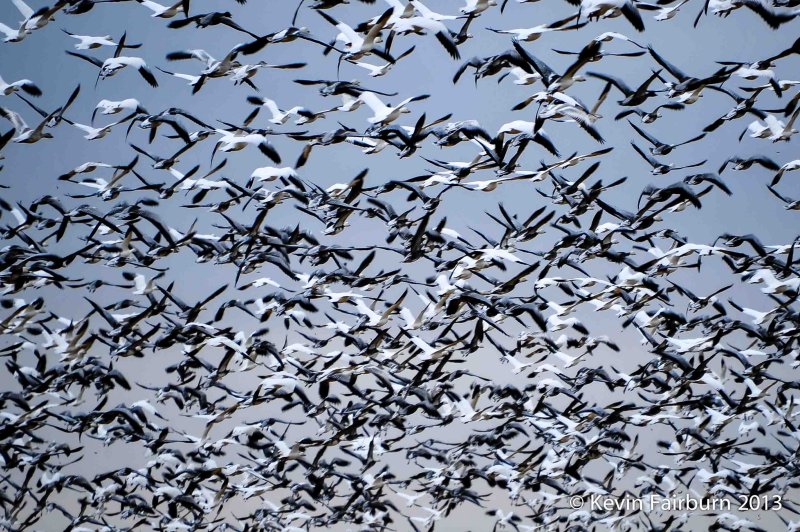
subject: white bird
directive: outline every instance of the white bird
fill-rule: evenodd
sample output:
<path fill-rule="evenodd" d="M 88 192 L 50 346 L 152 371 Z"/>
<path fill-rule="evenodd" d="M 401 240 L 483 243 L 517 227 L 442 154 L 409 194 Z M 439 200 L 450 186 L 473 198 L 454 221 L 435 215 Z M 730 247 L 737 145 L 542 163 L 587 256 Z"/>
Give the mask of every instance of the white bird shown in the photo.
<path fill-rule="evenodd" d="M 541 75 L 535 72 L 530 74 L 523 69 L 515 66 L 508 71 L 508 73 L 503 75 L 503 78 L 508 75 L 513 75 L 516 79 L 512 82 L 517 85 L 529 85 L 533 84 L 542 79 Z"/>
<path fill-rule="evenodd" d="M 745 307 L 740 307 L 737 309 L 744 314 L 752 318 L 752 322 L 756 325 L 762 325 L 768 321 L 770 317 L 774 315 L 779 309 L 775 308 L 765 312 L 757 311 L 757 310 Z"/>
<path fill-rule="evenodd" d="M 113 168 L 114 166 L 105 163 L 99 162 L 87 162 L 82 164 L 70 171 L 62 175 L 57 179 L 62 180 L 68 180 L 76 175 L 86 173 L 90 173 L 100 168 Z"/>
<path fill-rule="evenodd" d="M 460 17 L 456 15 L 443 15 L 439 13 L 435 12 L 430 9 L 419 0 L 411 0 L 410 5 L 414 7 L 419 14 L 424 18 L 440 22 L 447 20 L 456 20 Z"/>
<path fill-rule="evenodd" d="M 267 98 L 255 97 L 251 97 L 247 99 L 251 103 L 265 107 L 271 112 L 272 117 L 269 121 L 274 124 L 279 125 L 284 124 L 292 117 L 305 109 L 299 105 L 285 111 L 280 109 L 274 100 Z"/>
<path fill-rule="evenodd" d="M 57 114 L 58 110 L 52 113 L 46 117 L 38 124 L 36 128 L 30 128 L 25 122 L 19 114 L 6 108 L 0 107 L 0 115 L 9 120 L 12 124 L 18 135 L 11 140 L 17 143 L 22 143 L 31 144 L 45 138 L 53 138 L 52 134 L 43 130 L 52 117 Z"/>
<path fill-rule="evenodd" d="M 625 17 L 637 31 L 644 31 L 644 24 L 640 14 L 633 0 L 581 0 L 578 16 L 579 21 L 581 15 L 585 14 L 588 20 L 598 20 L 601 18 L 614 18 L 621 15 Z"/>
<path fill-rule="evenodd" d="M 251 175 L 251 181 L 256 180 L 256 179 L 261 182 L 266 181 L 272 181 L 279 178 L 285 179 L 291 177 L 297 177 L 297 173 L 293 167 L 285 167 L 279 168 L 270 166 L 268 167 L 261 167 L 254 170 Z"/>
<path fill-rule="evenodd" d="M 748 125 L 746 130 L 740 135 L 740 140 L 744 135 L 745 133 L 750 132 L 750 137 L 755 138 L 768 139 L 772 140 L 776 139 L 782 135 L 786 127 L 784 123 L 771 114 L 768 114 L 764 119 L 763 125 L 759 120 L 755 120 Z"/>
<path fill-rule="evenodd" d="M 533 365 L 533 363 L 525 363 L 521 362 L 514 357 L 508 355 L 504 355 L 502 359 L 505 363 L 509 363 L 513 366 L 511 371 L 515 374 L 519 374 L 527 368 Z"/>
<path fill-rule="evenodd" d="M 184 174 L 173 167 L 171 167 L 167 170 L 175 177 L 177 181 L 172 187 L 179 185 L 179 190 L 190 190 L 197 189 L 202 190 L 225 189 L 229 188 L 230 184 L 225 181 L 215 181 L 206 179 L 213 171 L 201 178 L 195 179 L 188 177 L 194 174 L 191 170 L 188 174 Z"/>
<path fill-rule="evenodd" d="M 143 295 L 152 293 L 157 290 L 156 281 L 163 276 L 163 272 L 162 272 L 149 279 L 147 279 L 143 274 L 135 274 L 126 276 L 126 279 L 130 277 L 134 284 L 133 289 L 134 287 L 133 295 Z"/>
<path fill-rule="evenodd" d="M 497 5 L 496 0 L 466 0 L 465 7 L 460 8 L 460 12 L 467 15 L 477 15 L 485 11 L 491 7 Z"/>
<path fill-rule="evenodd" d="M 774 79 L 775 77 L 775 71 L 769 68 L 760 68 L 756 65 L 743 65 L 733 72 L 733 74 L 743 79 L 751 81 L 761 78 Z"/>
<path fill-rule="evenodd" d="M 437 348 L 432 346 L 420 338 L 415 336 L 411 336 L 411 342 L 422 351 L 422 360 L 426 361 L 439 359 L 444 356 L 446 352 L 452 348 L 458 341 L 448 344 L 444 344 Z"/>
<path fill-rule="evenodd" d="M 212 153 L 212 160 L 216 151 L 229 152 L 242 150 L 249 146 L 256 146 L 263 154 L 267 156 L 276 163 L 281 163 L 280 156 L 264 134 L 258 133 L 251 133 L 243 134 L 219 129 L 215 131 L 222 136 L 217 142 Z"/>
<path fill-rule="evenodd" d="M 605 32 L 592 39 L 597 42 L 609 42 L 615 39 L 624 41 L 629 42 L 634 45 L 641 49 L 645 49 L 645 47 L 623 34 L 617 32 L 609 31 L 610 32 Z"/>
<path fill-rule="evenodd" d="M 319 12 L 324 18 L 338 29 L 340 33 L 336 37 L 336 41 L 344 43 L 343 49 L 347 59 L 358 59 L 370 53 L 375 49 L 376 45 L 381 39 L 380 34 L 394 13 L 394 9 L 390 8 L 381 15 L 375 22 L 367 33 L 363 36 L 358 33 L 351 27 L 345 23 L 336 20 L 322 11 Z"/>
<path fill-rule="evenodd" d="M 588 330 L 583 326 L 579 319 L 574 317 L 565 319 L 561 319 L 555 313 L 547 318 L 548 331 L 555 332 L 566 328 L 571 327 L 580 332 L 588 335 Z"/>
<path fill-rule="evenodd" d="M 22 0 L 11 0 L 25 19 L 20 25 L 28 32 L 42 28 L 48 24 L 53 18 L 54 14 L 60 10 L 66 2 L 57 2 L 53 5 L 44 7 L 35 11 L 31 8 Z"/>
<path fill-rule="evenodd" d="M 533 136 L 535 133 L 536 123 L 522 120 L 515 120 L 504 124 L 498 129 L 497 134 L 507 133 L 515 135 L 517 134 L 521 134 Z"/>
<path fill-rule="evenodd" d="M 778 135 L 772 138 L 773 142 L 784 141 L 789 141 L 794 134 L 798 132 L 793 126 L 797 119 L 800 114 L 800 107 L 799 105 L 792 115 L 789 120 L 783 128 Z"/>
<path fill-rule="evenodd" d="M 391 27 L 392 24 L 401 18 L 407 18 L 414 15 L 414 9 L 411 3 L 404 5 L 401 0 L 384 0 L 390 7 L 392 12 L 385 27 Z M 366 27 L 371 27 L 379 22 L 381 15 L 370 18 L 365 24 Z"/>
<path fill-rule="evenodd" d="M 144 78 L 147 83 L 153 87 L 157 87 L 158 84 L 152 72 L 147 68 L 147 64 L 142 58 L 136 57 L 131 57 L 121 56 L 107 59 L 102 63 L 100 74 L 100 78 L 104 79 L 112 76 L 126 67 L 131 67 L 137 69 L 140 75 Z"/>
<path fill-rule="evenodd" d="M 207 69 L 205 70 L 212 69 L 214 65 L 221 63 L 229 63 L 231 68 L 233 65 L 234 55 L 239 53 L 237 52 L 235 47 L 222 61 L 218 61 L 209 53 L 202 49 L 192 49 L 176 52 L 172 52 L 168 55 L 167 59 L 171 61 L 191 59 L 195 59 L 205 64 Z"/>
<path fill-rule="evenodd" d="M 245 83 L 258 90 L 251 80 L 258 72 L 261 68 L 290 69 L 296 69 L 304 67 L 307 64 L 300 62 L 284 64 L 271 64 L 264 61 L 260 61 L 257 63 L 238 66 L 231 69 L 230 74 L 230 78 L 236 86 Z"/>
<path fill-rule="evenodd" d="M 0 77 L 0 93 L 6 96 L 10 95 L 20 90 L 21 90 L 33 96 L 41 96 L 42 92 L 30 79 L 23 79 L 8 83 L 4 81 L 2 77 Z"/>
<path fill-rule="evenodd" d="M 114 76 L 118 72 L 127 67 L 135 68 L 146 82 L 152 87 L 157 87 L 158 83 L 155 77 L 148 67 L 144 59 L 138 57 L 118 56 L 112 57 L 102 61 L 94 57 L 75 52 L 67 51 L 68 54 L 88 62 L 99 68 L 98 80 Z"/>
<path fill-rule="evenodd" d="M 356 299 L 356 307 L 359 313 L 367 317 L 369 326 L 374 327 L 381 327 L 387 324 L 391 315 L 400 307 L 405 297 L 404 293 L 399 299 L 399 300 L 387 308 L 383 313 L 379 314 L 368 307 L 361 298 Z"/>
<path fill-rule="evenodd" d="M 390 71 L 396 62 L 409 55 L 414 51 L 415 47 L 413 46 L 395 58 L 393 62 L 387 62 L 382 65 L 375 65 L 361 61 L 348 61 L 351 63 L 368 71 L 370 77 L 379 77 L 383 76 Z"/>
<path fill-rule="evenodd" d="M 676 16 L 679 10 L 688 0 L 681 0 L 678 4 L 672 6 L 660 8 L 659 12 L 654 16 L 654 20 L 661 21 L 670 20 Z"/>
<path fill-rule="evenodd" d="M 171 18 L 180 13 L 184 13 L 187 17 L 188 15 L 190 0 L 180 0 L 170 6 L 164 6 L 151 0 L 136 0 L 141 4 L 148 8 L 153 12 L 152 17 L 164 18 L 166 19 Z"/>
<path fill-rule="evenodd" d="M 119 101 L 113 101 L 104 99 L 98 102 L 92 115 L 92 120 L 93 122 L 98 110 L 100 110 L 102 115 L 112 115 L 117 114 L 123 111 L 139 112 L 143 112 L 144 110 L 138 100 L 131 98 L 121 100 Z"/>
<path fill-rule="evenodd" d="M 671 337 L 665 337 L 668 342 L 674 346 L 679 353 L 703 351 L 713 348 L 715 336 L 682 339 Z"/>
<path fill-rule="evenodd" d="M 368 75 L 372 77 L 380 77 L 386 74 L 391 68 L 393 66 L 392 63 L 386 63 L 383 65 L 373 65 L 369 63 L 363 62 L 355 61 L 351 63 L 368 71 Z"/>
<path fill-rule="evenodd" d="M 490 260 L 499 259 L 503 261 L 508 261 L 514 263 L 518 263 L 523 262 L 519 258 L 509 251 L 505 249 L 489 248 L 480 250 L 476 250 L 481 254 L 481 258 L 485 260 Z"/>
<path fill-rule="evenodd" d="M 163 69 L 159 67 L 155 67 L 159 70 L 164 73 L 170 75 L 179 79 L 187 81 L 189 86 L 193 87 L 195 93 L 202 85 L 203 77 L 198 75 L 193 75 L 170 71 Z"/>
<path fill-rule="evenodd" d="M 413 33 L 418 34 L 426 32 L 430 32 L 434 33 L 437 39 L 453 59 L 459 59 L 460 55 L 457 46 L 449 29 L 439 20 L 435 20 L 424 17 L 411 17 L 401 19 L 395 22 L 392 29 L 399 34 L 404 34 Z"/>
<path fill-rule="evenodd" d="M 0 33 L 3 33 L 5 36 L 2 42 L 9 43 L 14 43 L 21 42 L 30 32 L 22 25 L 16 30 L 0 22 Z"/>
<path fill-rule="evenodd" d="M 407 493 L 399 492 L 395 491 L 395 494 L 402 498 L 406 501 L 406 507 L 411 507 L 415 505 L 415 501 L 420 498 L 425 494 L 419 493 L 415 495 L 405 494 Z"/>
<path fill-rule="evenodd" d="M 792 161 L 788 162 L 781 166 L 775 175 L 771 184 L 773 186 L 777 184 L 781 179 L 786 172 L 794 171 L 800 169 L 800 158 Z"/>
<path fill-rule="evenodd" d="M 489 28 L 489 30 L 499 34 L 506 34 L 514 36 L 519 41 L 531 42 L 540 38 L 543 34 L 548 32 L 570 30 L 574 29 L 574 25 L 567 26 L 568 23 L 576 19 L 578 15 L 572 15 L 564 19 L 548 24 L 542 24 L 529 28 L 525 28 L 501 30 Z"/>
<path fill-rule="evenodd" d="M 75 49 L 82 50 L 87 50 L 99 48 L 103 46 L 111 46 L 115 47 L 119 44 L 113 41 L 111 35 L 99 36 L 78 35 L 62 29 L 62 31 L 71 37 L 79 41 L 74 45 Z M 127 47 L 132 47 L 137 45 L 129 46 Z"/>
<path fill-rule="evenodd" d="M 762 283 L 766 286 L 762 287 L 762 292 L 768 294 L 782 294 L 788 291 L 796 292 L 800 287 L 800 278 L 792 278 L 781 280 L 778 279 L 771 270 L 765 269 L 758 269 L 750 275 L 746 282 L 753 284 Z"/>
<path fill-rule="evenodd" d="M 407 98 L 395 106 L 385 105 L 373 92 L 365 91 L 359 95 L 359 100 L 368 105 L 373 110 L 373 116 L 367 120 L 374 125 L 387 125 L 399 118 L 401 114 L 410 112 L 410 110 L 405 106 L 412 102 L 422 100 L 428 98 L 428 95 L 424 95 Z"/>
<path fill-rule="evenodd" d="M 510 177 L 504 177 L 486 180 L 477 180 L 460 183 L 451 183 L 461 187 L 479 191 L 490 192 L 494 191 L 502 182 L 516 180 L 518 176 L 512 176 Z"/>
<path fill-rule="evenodd" d="M 792 87 L 800 85 L 800 81 L 786 79 L 788 80 L 778 80 L 774 82 L 781 91 L 788 91 Z M 749 88 L 742 89 L 749 92 L 755 92 L 756 90 L 760 90 L 765 89 L 774 91 L 776 86 L 771 83 L 764 84 Z"/>
<path fill-rule="evenodd" d="M 84 138 L 87 140 L 98 140 L 104 138 L 111 132 L 113 127 L 127 120 L 126 119 L 97 128 L 91 126 L 73 122 L 65 118 L 64 121 L 77 128 L 85 133 Z"/>

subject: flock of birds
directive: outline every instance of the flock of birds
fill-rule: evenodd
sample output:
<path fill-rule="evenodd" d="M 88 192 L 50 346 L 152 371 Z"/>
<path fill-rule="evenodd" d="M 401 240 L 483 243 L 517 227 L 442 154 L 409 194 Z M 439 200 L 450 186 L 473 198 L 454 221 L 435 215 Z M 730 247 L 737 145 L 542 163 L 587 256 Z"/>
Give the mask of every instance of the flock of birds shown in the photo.
<path fill-rule="evenodd" d="M 780 77 L 800 52 L 800 39 L 790 38 L 798 0 L 706 0 L 696 17 L 749 11 L 752 25 L 769 24 L 783 51 L 768 57 L 722 61 L 710 72 L 647 45 L 645 26 L 674 18 L 688 1 L 568 0 L 576 12 L 567 18 L 519 29 L 478 27 L 484 12 L 527 8 L 493 0 L 468 0 L 442 15 L 417 0 L 363 0 L 376 16 L 354 21 L 343 0 L 301 0 L 290 26 L 266 29 L 233 14 L 246 0 L 213 2 L 214 12 L 199 12 L 198 0 L 164 6 L 150 0 L 58 0 L 37 9 L 13 0 L 23 19 L 18 25 L 0 24 L 3 57 L 48 26 L 61 25 L 70 46 L 63 61 L 83 82 L 61 90 L 36 79 L 0 81 L 0 150 L 34 161 L 38 145 L 78 132 L 89 142 L 109 137 L 117 148 L 98 150 L 98 159 L 40 180 L 41 197 L 31 202 L 15 201 L 15 188 L 0 184 L 0 327 L 4 380 L 0 400 L 0 528 L 11 530 L 302 530 L 332 527 L 391 530 L 474 529 L 455 515 L 480 515 L 495 529 L 656 530 L 707 529 L 764 531 L 752 513 L 652 512 L 570 507 L 572 495 L 619 496 L 780 497 L 773 520 L 800 530 L 798 405 L 800 240 L 763 243 L 753 234 L 721 234 L 714 242 L 694 242 L 676 230 L 676 218 L 731 195 L 733 178 L 764 182 L 777 208 L 800 210 L 795 176 L 800 163 L 773 152 L 795 140 L 800 82 Z M 401 62 L 424 61 L 422 52 L 453 57 L 452 84 L 496 78 L 499 90 L 525 94 L 496 133 L 467 116 L 428 116 L 418 109 L 429 96 L 372 90 L 369 85 Z M 72 16 L 98 11 L 111 18 L 120 4 L 141 4 L 141 12 L 177 31 L 164 61 L 131 35 L 79 35 L 68 30 Z M 398 174 L 416 161 L 429 169 L 421 175 L 392 179 L 366 170 L 323 188 L 305 166 L 335 146 L 348 146 L 353 159 L 394 152 Z M 296 78 L 297 100 L 316 91 L 334 103 L 323 109 L 284 107 L 270 98 L 269 70 L 304 70 L 311 62 L 360 71 L 362 80 Z M 661 141 L 651 125 L 664 115 L 687 116 L 707 101 L 725 102 L 728 110 L 701 130 Z M 619 32 L 602 32 L 578 50 L 556 50 L 572 64 L 559 71 L 539 58 L 551 31 L 593 35 L 599 20 L 620 16 Z M 213 108 L 193 108 L 191 95 L 230 79 L 246 117 L 216 116 Z M 186 31 L 236 34 L 243 42 L 228 51 L 178 48 Z M 602 169 L 612 150 L 627 150 L 643 163 L 632 180 Z M 468 194 L 482 229 L 448 225 L 455 194 Z M 464 43 L 480 37 L 505 40 L 507 48 L 483 57 L 461 58 Z M 621 79 L 601 71 L 609 56 L 638 57 L 640 68 Z M 741 129 L 740 142 L 769 155 L 748 155 L 713 142 L 721 129 Z M 152 90 L 173 91 L 183 106 L 148 110 L 141 101 Z M 677 165 L 673 153 L 692 142 L 706 142 L 709 159 Z M 104 78 L 127 75 L 128 100 L 102 100 Z M 244 149 L 262 160 L 249 174 L 226 173 L 226 163 Z M 266 52 L 303 43 L 302 62 L 268 63 Z M 502 201 L 506 190 L 526 191 L 530 210 L 517 213 Z M 205 287 L 181 277 L 180 260 L 205 267 Z M 569 92 L 578 81 L 597 87 L 600 97 L 589 106 Z M 605 145 L 604 128 L 622 130 L 631 145 Z M 82 116 L 72 105 L 79 97 L 98 101 L 92 116 Z M 42 109 L 35 98 L 55 90 L 64 104 Z M 178 158 L 203 151 L 207 165 L 187 166 Z M 598 144 L 594 151 L 571 152 L 576 137 Z M 272 222 L 280 209 L 295 221 L 287 227 Z M 696 281 L 711 268 L 718 285 Z M 548 13 L 536 4 L 526 22 Z M 448 153 L 471 153 L 467 161 L 452 161 Z M 313 18 L 315 31 L 295 25 Z M 623 333 L 642 341 L 623 344 Z"/>

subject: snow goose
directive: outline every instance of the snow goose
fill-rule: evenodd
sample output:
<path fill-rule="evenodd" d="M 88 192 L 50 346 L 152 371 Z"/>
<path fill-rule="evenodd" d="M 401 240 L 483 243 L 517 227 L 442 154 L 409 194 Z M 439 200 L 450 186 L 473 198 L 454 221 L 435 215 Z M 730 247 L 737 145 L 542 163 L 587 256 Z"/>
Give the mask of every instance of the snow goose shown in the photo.
<path fill-rule="evenodd" d="M 359 99 L 373 110 L 373 116 L 367 120 L 372 124 L 383 126 L 388 124 L 398 119 L 401 114 L 411 112 L 406 106 L 411 102 L 423 100 L 429 97 L 429 95 L 423 95 L 407 98 L 395 106 L 387 105 L 382 102 L 374 93 L 366 91 L 359 94 Z"/>
<path fill-rule="evenodd" d="M 143 58 L 121 56 L 120 54 L 125 47 L 126 36 L 124 33 L 118 44 L 113 57 L 101 61 L 97 58 L 76 52 L 66 51 L 67 54 L 81 59 L 99 68 L 97 81 L 113 76 L 118 72 L 127 67 L 135 68 L 146 82 L 152 87 L 157 88 L 158 84 L 153 74 L 148 68 L 146 63 Z"/>
<path fill-rule="evenodd" d="M 61 110 L 57 110 L 47 116 L 38 124 L 36 128 L 30 128 L 18 113 L 2 107 L 0 107 L 0 116 L 2 116 L 11 122 L 18 135 L 11 140 L 17 143 L 21 143 L 32 144 L 44 138 L 53 138 L 52 134 L 43 130 L 52 117 L 56 115 Z"/>
<path fill-rule="evenodd" d="M 336 37 L 336 41 L 344 43 L 345 59 L 358 59 L 372 52 L 376 51 L 376 45 L 381 39 L 380 34 L 394 13 L 394 9 L 390 8 L 383 13 L 375 22 L 368 31 L 365 36 L 361 36 L 351 27 L 345 23 L 338 21 L 326 13 L 319 11 L 320 15 L 326 20 L 338 29 L 340 33 Z M 378 55 L 387 55 L 381 54 L 378 50 Z"/>
<path fill-rule="evenodd" d="M 461 13 L 467 15 L 478 15 L 483 12 L 487 10 L 491 7 L 497 5 L 496 0 L 466 0 L 465 6 L 459 9 Z"/>
<path fill-rule="evenodd" d="M 11 0 L 26 20 L 21 23 L 21 27 L 30 32 L 34 30 L 44 28 L 53 18 L 54 14 L 67 4 L 69 0 L 58 0 L 51 6 L 46 6 L 35 11 L 31 8 L 22 0 Z"/>
<path fill-rule="evenodd" d="M 575 0 L 569 0 L 574 5 L 579 5 L 578 22 L 582 14 L 586 14 L 588 20 L 598 20 L 601 18 L 614 18 L 621 15 L 625 17 L 637 31 L 644 32 L 644 23 L 638 10 L 636 5 L 633 0 L 580 0 L 579 3 Z"/>
<path fill-rule="evenodd" d="M 104 115 L 113 115 L 125 111 L 140 113 L 147 113 L 141 105 L 139 101 L 133 98 L 129 98 L 118 101 L 114 101 L 103 99 L 96 106 L 92 115 L 92 122 L 93 122 L 98 111 Z"/>
<path fill-rule="evenodd" d="M 435 12 L 430 9 L 419 0 L 411 0 L 409 4 L 423 17 L 432 20 L 440 22 L 448 20 L 457 20 L 460 16 L 452 15 L 443 15 L 439 13 Z"/>
<path fill-rule="evenodd" d="M 31 80 L 25 79 L 18 80 L 8 84 L 1 76 L 0 78 L 0 93 L 7 96 L 21 90 L 35 97 L 41 96 L 42 92 Z"/>
<path fill-rule="evenodd" d="M 780 167 L 774 177 L 771 183 L 771 186 L 774 186 L 778 184 L 783 176 L 787 172 L 794 171 L 800 169 L 800 158 L 792 161 L 788 162 Z"/>
<path fill-rule="evenodd" d="M 3 42 L 8 43 L 17 43 L 22 41 L 30 32 L 22 25 L 16 30 L 0 22 L 0 33 L 5 35 Z"/>
<path fill-rule="evenodd" d="M 500 34 L 505 34 L 514 36 L 519 41 L 531 42 L 537 40 L 544 34 L 548 32 L 570 30 L 575 29 L 575 26 L 565 26 L 570 22 L 576 19 L 578 15 L 572 15 L 568 17 L 549 24 L 541 24 L 530 28 L 501 30 L 490 28 L 486 28 L 490 31 Z"/>
<path fill-rule="evenodd" d="M 91 36 L 74 34 L 62 28 L 62 31 L 69 36 L 80 41 L 74 44 L 74 48 L 78 50 L 85 50 L 96 49 L 105 46 L 110 46 L 115 47 L 119 45 L 118 43 L 114 41 L 110 35 L 100 36 Z M 141 43 L 125 45 L 125 48 L 132 49 L 136 49 L 142 47 Z"/>
<path fill-rule="evenodd" d="M 164 6 L 151 0 L 136 0 L 141 4 L 149 9 L 153 12 L 152 17 L 168 19 L 173 17 L 182 12 L 186 16 L 188 16 L 190 0 L 180 0 L 170 6 Z"/>
<path fill-rule="evenodd" d="M 393 30 L 399 34 L 405 34 L 412 33 L 419 34 L 427 31 L 434 33 L 437 39 L 453 59 L 460 59 L 460 54 L 452 34 L 448 28 L 440 21 L 422 17 L 413 17 L 409 18 L 401 19 L 394 24 Z"/>

